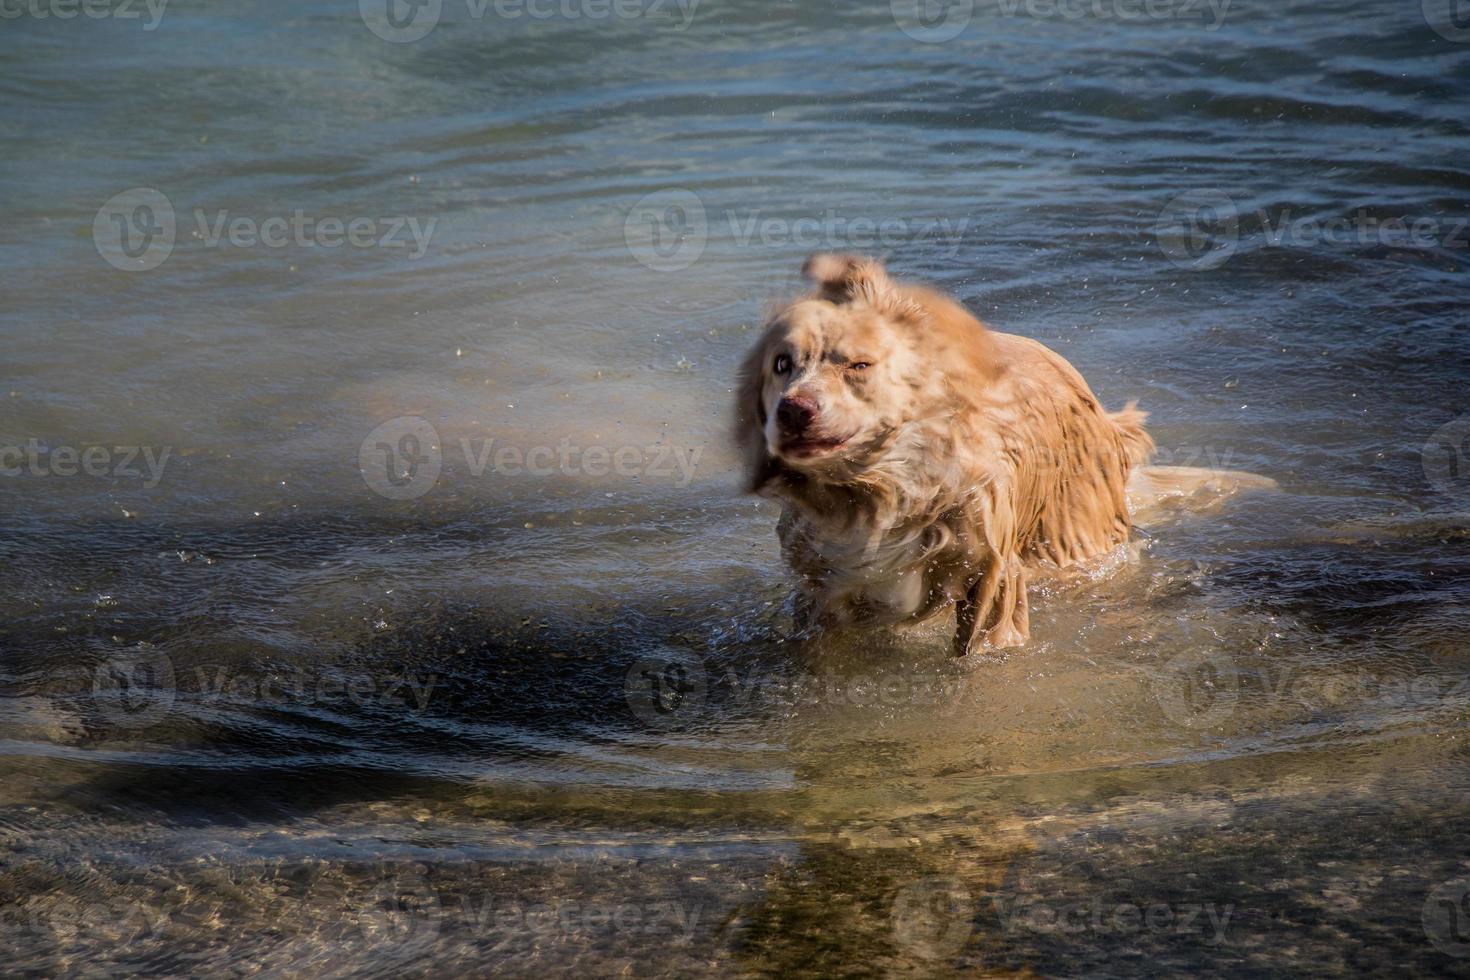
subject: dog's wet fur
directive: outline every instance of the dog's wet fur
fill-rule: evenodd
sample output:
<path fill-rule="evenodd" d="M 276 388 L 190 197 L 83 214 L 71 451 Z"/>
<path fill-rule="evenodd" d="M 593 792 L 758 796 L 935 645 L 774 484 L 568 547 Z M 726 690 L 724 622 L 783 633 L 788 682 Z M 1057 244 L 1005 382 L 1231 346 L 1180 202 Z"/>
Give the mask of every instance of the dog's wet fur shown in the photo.
<path fill-rule="evenodd" d="M 735 432 L 745 453 L 750 489 L 783 502 L 778 531 L 786 559 L 799 575 L 801 615 L 816 626 L 917 622 L 955 606 L 955 654 L 1022 645 L 1029 636 L 1027 580 L 1040 569 L 1066 569 L 1112 550 L 1130 538 L 1129 480 L 1155 447 L 1144 427 L 1146 414 L 1132 406 L 1106 412 L 1080 374 L 1061 356 L 1034 340 L 989 330 L 957 302 L 930 288 L 893 281 L 879 260 L 818 253 L 802 270 L 815 289 L 776 312 L 740 370 Z"/>

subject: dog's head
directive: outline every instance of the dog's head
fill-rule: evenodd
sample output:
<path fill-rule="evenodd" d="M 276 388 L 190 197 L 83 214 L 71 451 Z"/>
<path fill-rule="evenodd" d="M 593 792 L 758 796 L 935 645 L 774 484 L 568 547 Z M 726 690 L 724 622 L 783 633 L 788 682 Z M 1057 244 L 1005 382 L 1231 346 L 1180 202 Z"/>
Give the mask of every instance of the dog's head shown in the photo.
<path fill-rule="evenodd" d="M 950 389 L 942 336 L 955 310 L 969 323 L 977 343 L 984 331 L 968 314 L 936 294 L 892 282 L 880 261 L 819 253 L 808 260 L 802 272 L 817 286 L 813 294 L 784 307 L 771 318 L 762 337 L 743 364 L 738 392 L 736 435 L 747 450 L 752 485 L 759 488 L 773 472 L 783 469 L 823 481 L 841 481 L 860 473 L 884 455 L 907 424 L 946 409 L 940 404 Z M 967 362 L 973 352 L 954 353 Z"/>

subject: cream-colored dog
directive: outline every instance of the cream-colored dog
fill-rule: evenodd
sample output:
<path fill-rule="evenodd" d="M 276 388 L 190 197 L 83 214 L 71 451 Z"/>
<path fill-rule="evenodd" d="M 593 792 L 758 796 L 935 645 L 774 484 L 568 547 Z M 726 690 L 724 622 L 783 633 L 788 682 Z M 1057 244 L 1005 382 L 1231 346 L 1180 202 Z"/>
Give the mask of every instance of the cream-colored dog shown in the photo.
<path fill-rule="evenodd" d="M 956 302 L 928 288 L 895 283 L 877 260 L 816 254 L 803 269 L 817 290 L 776 314 L 741 368 L 735 433 L 747 452 L 751 490 L 779 498 L 784 507 L 778 530 L 786 558 L 801 577 L 801 612 L 819 625 L 878 624 L 921 620 L 955 604 L 957 623 L 954 652 L 1019 645 L 1028 638 L 1027 578 L 1038 565 L 1063 568 L 1108 551 L 1128 539 L 1131 527 L 1126 490 L 1131 471 L 1154 449 L 1140 410 L 1104 411 L 1083 378 L 1064 358 L 1034 340 L 988 330 Z"/>

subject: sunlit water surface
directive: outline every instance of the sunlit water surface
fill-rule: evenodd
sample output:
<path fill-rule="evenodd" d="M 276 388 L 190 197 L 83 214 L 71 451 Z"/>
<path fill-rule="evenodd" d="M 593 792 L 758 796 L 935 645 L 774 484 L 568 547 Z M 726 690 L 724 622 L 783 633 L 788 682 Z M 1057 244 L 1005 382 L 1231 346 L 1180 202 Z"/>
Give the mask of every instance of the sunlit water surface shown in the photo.
<path fill-rule="evenodd" d="M 1077 19 L 982 3 L 957 37 L 933 44 L 902 32 L 886 5 L 715 2 L 628 19 L 506 17 L 450 2 L 426 38 L 391 44 L 370 31 L 351 2 L 176 2 L 160 20 L 8 19 L 0 37 L 3 124 L 0 445 L 37 453 L 0 480 L 0 903 L 7 974 L 338 975 L 777 975 L 1446 973 L 1470 964 L 1470 768 L 1470 470 L 1455 465 L 1467 399 L 1470 47 L 1431 29 L 1417 4 L 1235 1 L 1224 18 Z M 794 637 L 771 505 L 743 496 L 726 432 L 732 371 L 770 302 L 795 291 L 801 257 L 818 247 L 883 253 L 896 273 L 941 284 L 996 327 L 1042 339 L 1078 366 L 1109 405 L 1140 398 L 1167 463 L 1241 468 L 1275 478 L 1280 491 L 1206 496 L 1142 516 L 1139 546 L 1094 581 L 1033 590 L 1033 643 L 976 663 L 946 657 L 946 625 L 807 643 Z M 115 215 L 138 220 L 139 187 L 163 196 L 175 219 L 171 252 L 107 249 Z M 213 233 L 299 212 L 309 229 L 277 248 Z M 1311 234 L 1315 223 L 1428 219 L 1432 233 Z M 374 246 L 307 244 L 331 220 L 368 219 Z"/>

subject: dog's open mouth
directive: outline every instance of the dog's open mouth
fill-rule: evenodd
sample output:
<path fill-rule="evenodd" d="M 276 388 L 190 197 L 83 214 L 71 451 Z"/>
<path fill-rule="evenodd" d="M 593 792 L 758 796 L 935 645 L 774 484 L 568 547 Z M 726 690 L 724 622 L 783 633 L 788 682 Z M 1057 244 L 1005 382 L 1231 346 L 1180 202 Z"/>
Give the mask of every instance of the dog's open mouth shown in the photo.
<path fill-rule="evenodd" d="M 802 459 L 808 459 L 829 454 L 840 449 L 849 441 L 845 438 L 802 438 L 789 440 L 782 443 L 780 449 L 781 455 L 791 458 Z"/>

